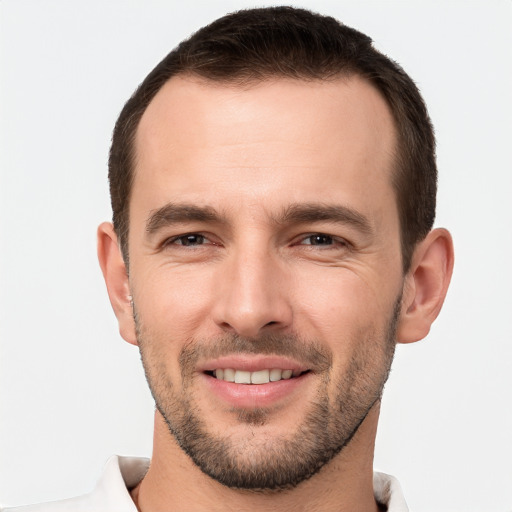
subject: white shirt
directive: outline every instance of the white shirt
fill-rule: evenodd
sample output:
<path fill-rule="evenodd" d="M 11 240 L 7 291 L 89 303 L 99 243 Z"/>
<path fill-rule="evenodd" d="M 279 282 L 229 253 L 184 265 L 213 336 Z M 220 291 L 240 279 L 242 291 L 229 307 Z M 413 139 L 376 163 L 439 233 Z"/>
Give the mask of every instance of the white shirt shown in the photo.
<path fill-rule="evenodd" d="M 91 493 L 81 496 L 64 500 L 12 508 L 2 508 L 0 512 L 137 512 L 137 509 L 130 495 L 129 490 L 136 486 L 142 479 L 146 473 L 149 466 L 149 459 L 130 457 L 112 456 L 107 462 L 102 476 Z M 408 508 L 404 499 L 400 485 L 394 477 L 381 473 L 375 472 L 373 481 L 375 498 L 380 503 L 388 506 L 388 512 L 408 512 Z"/>

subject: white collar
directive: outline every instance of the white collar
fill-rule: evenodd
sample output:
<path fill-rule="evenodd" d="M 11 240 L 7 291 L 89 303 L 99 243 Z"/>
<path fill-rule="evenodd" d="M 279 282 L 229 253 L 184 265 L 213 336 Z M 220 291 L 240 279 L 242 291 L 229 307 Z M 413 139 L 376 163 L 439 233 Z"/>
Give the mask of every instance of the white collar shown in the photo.
<path fill-rule="evenodd" d="M 373 479 L 374 495 L 377 502 L 387 506 L 387 512 L 409 512 L 400 484 L 396 478 L 387 474 L 378 472 L 374 472 Z"/>

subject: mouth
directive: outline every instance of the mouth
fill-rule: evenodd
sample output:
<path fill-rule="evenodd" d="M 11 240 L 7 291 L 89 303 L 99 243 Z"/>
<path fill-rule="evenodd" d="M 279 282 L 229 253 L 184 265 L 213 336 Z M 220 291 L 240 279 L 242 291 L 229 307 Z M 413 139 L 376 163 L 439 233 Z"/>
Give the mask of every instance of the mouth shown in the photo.
<path fill-rule="evenodd" d="M 305 374 L 310 372 L 310 370 L 301 371 L 301 370 L 284 369 L 276 368 L 263 369 L 255 371 L 249 371 L 240 369 L 228 368 L 219 368 L 214 370 L 203 372 L 207 375 L 221 381 L 238 384 L 253 385 L 259 385 L 268 384 L 272 382 L 278 382 L 282 380 L 288 380 L 297 378 Z"/>
<path fill-rule="evenodd" d="M 288 402 L 293 399 L 299 399 L 307 387 L 314 373 L 314 369 L 307 364 L 285 356 L 273 355 L 238 354 L 223 356 L 198 365 L 197 372 L 203 377 L 202 381 L 211 394 L 222 402 L 236 409 L 247 409 L 271 407 Z"/>

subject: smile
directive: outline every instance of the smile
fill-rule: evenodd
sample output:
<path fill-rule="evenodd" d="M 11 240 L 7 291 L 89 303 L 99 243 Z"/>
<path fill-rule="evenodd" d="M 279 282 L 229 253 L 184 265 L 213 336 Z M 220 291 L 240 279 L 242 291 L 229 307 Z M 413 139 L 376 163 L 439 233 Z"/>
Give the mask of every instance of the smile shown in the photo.
<path fill-rule="evenodd" d="M 271 368 L 273 369 L 265 369 L 254 371 L 236 370 L 232 368 L 226 368 L 222 369 L 218 369 L 207 373 L 219 380 L 239 384 L 266 384 L 283 380 L 287 380 L 301 375 L 307 372 L 302 372 L 298 370 Z"/>

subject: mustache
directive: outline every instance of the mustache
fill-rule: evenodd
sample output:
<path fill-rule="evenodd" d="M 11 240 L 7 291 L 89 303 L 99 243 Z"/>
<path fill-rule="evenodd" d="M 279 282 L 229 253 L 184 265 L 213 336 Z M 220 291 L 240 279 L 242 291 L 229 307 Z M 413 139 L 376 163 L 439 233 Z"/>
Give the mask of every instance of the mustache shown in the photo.
<path fill-rule="evenodd" d="M 324 346 L 314 341 L 307 341 L 294 334 L 264 334 L 255 338 L 242 337 L 236 334 L 229 334 L 209 340 L 192 340 L 183 347 L 179 356 L 179 364 L 183 376 L 192 373 L 197 366 L 198 362 L 236 354 L 281 356 L 292 358 L 301 364 L 318 373 L 328 370 L 332 364 L 332 353 Z"/>

